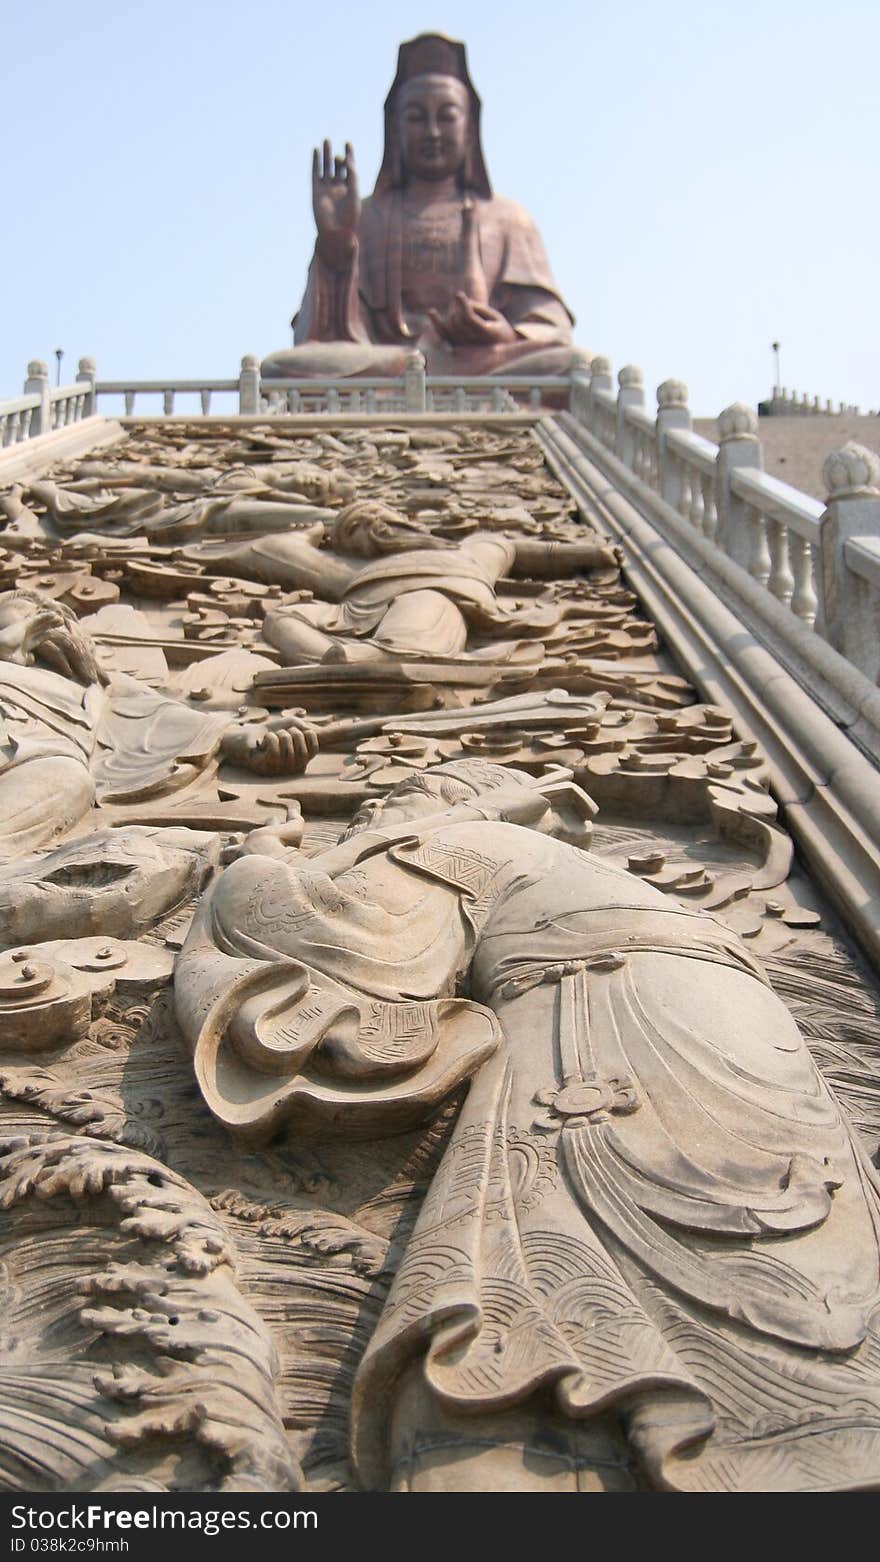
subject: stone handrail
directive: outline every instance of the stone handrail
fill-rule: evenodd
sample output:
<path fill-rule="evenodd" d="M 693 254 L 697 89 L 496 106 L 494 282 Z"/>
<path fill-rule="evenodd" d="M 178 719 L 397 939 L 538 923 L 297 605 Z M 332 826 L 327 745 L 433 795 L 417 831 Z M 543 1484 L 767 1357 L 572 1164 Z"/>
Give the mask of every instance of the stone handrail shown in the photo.
<path fill-rule="evenodd" d="M 849 568 L 862 579 L 870 584 L 880 596 L 880 540 L 876 537 L 853 537 L 844 544 L 844 552 Z"/>
<path fill-rule="evenodd" d="M 827 460 L 823 469 L 829 499 L 822 503 L 764 472 L 756 412 L 739 402 L 724 410 L 718 419 L 720 444 L 693 434 L 685 385 L 672 379 L 658 387 L 656 418 L 645 409 L 642 371 L 629 365 L 619 371 L 617 395 L 612 390 L 610 361 L 600 357 L 572 376 L 570 404 L 572 415 L 649 489 L 654 491 L 715 548 L 739 565 L 761 588 L 806 625 L 820 633 L 863 672 L 876 681 L 880 667 L 880 458 L 856 445 L 845 446 Z"/>
<path fill-rule="evenodd" d="M 199 394 L 202 415 L 210 415 L 211 401 L 213 393 L 235 393 L 239 391 L 239 380 L 201 380 L 120 381 L 95 381 L 95 396 L 120 395 L 124 397 L 125 415 L 130 416 L 134 413 L 137 396 L 142 395 L 161 395 L 163 399 L 163 413 L 167 416 L 174 415 L 176 394 Z"/>

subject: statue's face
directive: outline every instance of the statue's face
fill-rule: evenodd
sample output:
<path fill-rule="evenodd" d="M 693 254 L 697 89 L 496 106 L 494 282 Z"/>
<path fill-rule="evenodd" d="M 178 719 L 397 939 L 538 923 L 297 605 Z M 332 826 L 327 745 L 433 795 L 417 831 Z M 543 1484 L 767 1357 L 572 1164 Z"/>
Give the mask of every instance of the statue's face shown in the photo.
<path fill-rule="evenodd" d="M 382 799 L 370 799 L 358 810 L 342 840 L 368 829 L 403 824 L 440 813 L 464 802 L 478 801 L 483 795 L 490 802 L 493 793 L 524 788 L 532 793 L 535 784 L 527 773 L 513 768 L 508 769 L 482 761 L 457 761 L 417 772 L 397 784 Z"/>
<path fill-rule="evenodd" d="M 451 799 L 441 777 L 430 772 L 417 772 L 409 779 L 399 783 L 383 798 L 370 799 L 359 808 L 341 839 L 345 840 L 368 829 L 403 824 L 442 812 L 460 798 Z"/>
<path fill-rule="evenodd" d="M 404 516 L 375 500 L 357 500 L 338 511 L 331 533 L 332 545 L 337 552 L 357 558 L 373 559 L 398 552 L 420 549 L 440 549 L 446 546 L 443 540 L 434 538 L 424 525 L 406 520 Z"/>
<path fill-rule="evenodd" d="M 441 180 L 456 174 L 464 165 L 469 129 L 469 102 L 467 90 L 462 83 L 451 77 L 427 75 L 411 79 L 401 90 L 395 116 L 404 167 L 411 176 L 426 180 Z"/>

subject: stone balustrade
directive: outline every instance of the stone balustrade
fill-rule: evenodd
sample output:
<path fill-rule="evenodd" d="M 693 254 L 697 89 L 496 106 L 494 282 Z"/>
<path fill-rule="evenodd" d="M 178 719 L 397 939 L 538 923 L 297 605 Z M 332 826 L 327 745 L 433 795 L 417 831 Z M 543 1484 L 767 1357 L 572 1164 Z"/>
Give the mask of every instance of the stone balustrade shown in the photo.
<path fill-rule="evenodd" d="M 177 398 L 198 396 L 201 415 L 211 415 L 214 395 L 235 395 L 238 415 L 393 414 L 404 412 L 503 413 L 542 409 L 547 393 L 567 399 L 570 386 L 569 378 L 524 376 L 483 377 L 427 376 L 422 355 L 412 353 L 403 376 L 350 379 L 260 379 L 260 360 L 251 354 L 243 358 L 238 379 L 98 380 L 94 359 L 81 359 L 76 385 L 50 390 L 46 364 L 31 363 L 23 397 L 0 404 L 0 439 L 9 444 L 75 422 L 97 410 L 99 401 L 121 397 L 125 415 L 191 415 L 191 407 L 180 408 Z M 161 411 L 153 398 L 161 398 Z"/>
<path fill-rule="evenodd" d="M 642 372 L 633 365 L 619 370 L 617 395 L 613 394 L 610 360 L 597 357 L 590 368 L 572 376 L 570 410 L 575 420 L 707 541 L 734 562 L 783 607 L 822 636 L 876 683 L 880 670 L 880 457 L 853 443 L 830 455 L 823 469 L 828 498 L 824 504 L 764 472 L 756 411 L 738 402 L 720 414 L 718 445 L 693 433 L 685 385 L 670 379 L 658 388 L 656 418 L 645 409 Z"/>
<path fill-rule="evenodd" d="M 22 442 L 39 431 L 32 427 L 41 407 L 41 397 L 35 394 L 27 394 L 0 402 L 0 446 L 6 447 Z"/>
<path fill-rule="evenodd" d="M 121 397 L 128 417 L 140 410 L 138 399 L 161 397 L 162 416 L 175 415 L 177 395 L 198 396 L 202 415 L 210 415 L 214 394 L 236 395 L 239 416 L 463 413 L 543 412 L 548 401 L 567 397 L 572 416 L 641 483 L 800 621 L 823 636 L 875 682 L 880 669 L 880 457 L 852 443 L 833 453 L 823 467 L 828 497 L 825 505 L 764 472 L 756 412 L 741 402 L 724 409 L 718 420 L 718 445 L 694 433 L 685 384 L 669 379 L 658 388 L 656 415 L 646 408 L 642 371 L 630 364 L 620 370 L 614 392 L 610 359 L 598 356 L 569 378 L 515 376 L 479 377 L 427 376 L 422 355 L 413 352 L 400 378 L 263 380 L 258 357 L 246 354 L 236 380 L 101 381 L 92 358 L 81 358 L 75 384 L 51 388 L 47 364 L 33 360 L 21 396 L 0 403 L 0 445 L 7 447 L 79 422 L 97 413 L 101 398 Z"/>
<path fill-rule="evenodd" d="M 80 363 L 77 380 L 74 384 L 52 388 L 50 384 L 48 364 L 36 359 L 29 364 L 23 396 L 0 403 L 0 445 L 7 447 L 80 421 L 95 411 L 95 392 L 93 376 L 88 372 L 93 360 L 83 359 Z"/>
<path fill-rule="evenodd" d="M 237 395 L 239 415 L 386 413 L 390 412 L 497 413 L 542 409 L 546 393 L 567 398 L 570 386 L 569 378 L 524 376 L 485 377 L 427 376 L 421 354 L 412 353 L 405 374 L 397 378 L 261 380 L 259 358 L 245 355 L 238 379 L 98 380 L 94 360 L 81 358 L 76 385 L 50 390 L 47 365 L 37 362 L 30 364 L 24 396 L 0 403 L 0 443 L 11 444 L 82 419 L 98 410 L 99 399 L 122 398 L 125 416 L 157 414 L 155 401 L 144 407 L 144 398 L 161 398 L 161 416 L 190 415 L 192 409 L 178 407 L 178 396 L 198 396 L 201 415 L 211 415 L 214 395 Z"/>

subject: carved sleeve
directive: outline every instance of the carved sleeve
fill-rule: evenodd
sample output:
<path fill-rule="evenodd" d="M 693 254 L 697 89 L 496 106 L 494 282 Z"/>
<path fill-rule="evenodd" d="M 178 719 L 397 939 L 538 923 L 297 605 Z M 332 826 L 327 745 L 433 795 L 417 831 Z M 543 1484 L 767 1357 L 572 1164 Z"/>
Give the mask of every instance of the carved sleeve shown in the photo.
<path fill-rule="evenodd" d="M 359 250 L 355 243 L 349 265 L 344 270 L 333 270 L 325 264 L 316 250 L 309 269 L 305 293 L 299 310 L 292 320 L 295 346 L 311 342 L 370 342 L 370 335 L 362 317 L 358 290 L 359 276 Z"/>

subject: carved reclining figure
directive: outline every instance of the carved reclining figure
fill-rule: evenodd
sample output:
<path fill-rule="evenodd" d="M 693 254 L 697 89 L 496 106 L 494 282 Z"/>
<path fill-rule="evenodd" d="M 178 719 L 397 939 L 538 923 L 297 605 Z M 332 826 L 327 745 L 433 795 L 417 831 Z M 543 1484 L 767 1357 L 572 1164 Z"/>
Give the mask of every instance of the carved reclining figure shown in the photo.
<path fill-rule="evenodd" d="M 124 675 L 107 682 L 88 637 L 68 610 L 27 591 L 0 593 L 0 857 L 33 850 L 64 834 L 85 817 L 95 801 L 132 801 L 182 787 L 221 754 L 261 774 L 291 774 L 303 770 L 318 746 L 311 726 L 288 714 L 259 725 L 234 720 L 231 711 L 200 710 Z"/>
<path fill-rule="evenodd" d="M 876 1489 L 880 1454 L 880 1192 L 876 1176 L 817 1071 L 796 1025 L 747 947 L 713 915 L 691 911 L 593 854 L 548 837 L 555 797 L 523 773 L 467 760 L 419 773 L 370 806 L 339 846 L 311 860 L 244 857 L 227 869 L 204 899 L 176 965 L 176 1008 L 211 1112 L 247 1143 L 276 1133 L 393 1133 L 423 1118 L 465 1078 L 473 1083 L 357 1377 L 353 1417 L 354 1456 L 364 1484 L 401 1490 L 622 1490 L 640 1485 L 679 1491 Z"/>

